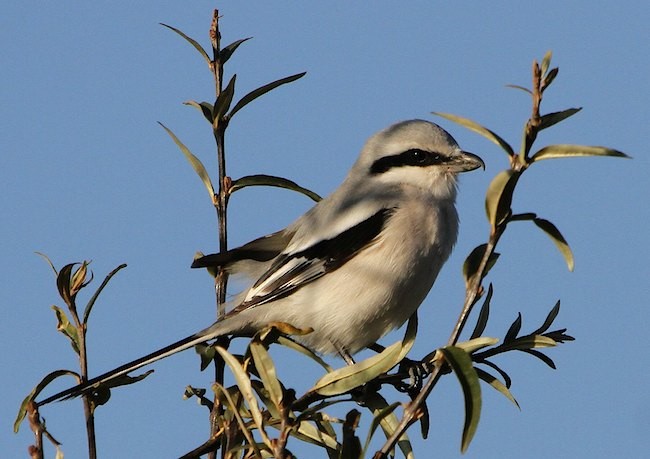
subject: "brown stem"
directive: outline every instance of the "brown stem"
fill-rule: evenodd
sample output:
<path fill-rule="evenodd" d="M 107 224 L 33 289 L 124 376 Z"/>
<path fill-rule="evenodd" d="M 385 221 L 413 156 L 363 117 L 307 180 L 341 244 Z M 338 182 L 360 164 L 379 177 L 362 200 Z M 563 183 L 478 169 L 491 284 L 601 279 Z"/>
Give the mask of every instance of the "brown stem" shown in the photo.
<path fill-rule="evenodd" d="M 224 253 L 227 249 L 227 209 L 230 181 L 226 174 L 225 145 L 225 130 L 228 124 L 221 119 L 216 119 L 213 123 L 213 133 L 217 147 L 218 177 L 219 189 L 213 200 L 217 214 L 218 225 L 219 251 Z M 223 76 L 223 64 L 221 60 L 221 51 L 220 46 L 221 36 L 219 28 L 219 13 L 216 8 L 213 13 L 211 25 L 209 33 L 213 56 L 211 68 L 214 79 L 216 100 L 222 92 Z M 215 288 L 217 308 L 217 321 L 225 315 L 225 303 L 228 274 L 220 269 L 215 278 Z M 210 438 L 214 438 L 220 429 L 219 420 L 222 416 L 223 411 L 220 401 L 215 395 L 213 407 L 210 416 Z M 223 384 L 225 364 L 221 359 L 215 359 L 215 382 Z M 225 442 L 227 434 L 220 443 L 222 448 L 222 457 L 225 457 L 227 446 Z M 216 459 L 216 450 L 212 450 L 207 456 L 211 459 Z"/>

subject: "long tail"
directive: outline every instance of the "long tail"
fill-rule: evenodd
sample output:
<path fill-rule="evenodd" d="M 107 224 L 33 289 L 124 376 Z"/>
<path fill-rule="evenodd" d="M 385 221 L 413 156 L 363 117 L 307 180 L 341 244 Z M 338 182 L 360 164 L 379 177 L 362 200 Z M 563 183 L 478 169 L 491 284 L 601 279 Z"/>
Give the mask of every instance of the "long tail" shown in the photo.
<path fill-rule="evenodd" d="M 185 350 L 203 342 L 216 338 L 221 333 L 217 333 L 214 326 L 201 331 L 135 360 L 125 364 L 76 386 L 67 389 L 49 397 L 44 400 L 36 403 L 39 407 L 57 400 L 79 396 L 91 390 L 99 384 L 106 382 L 181 351 Z"/>

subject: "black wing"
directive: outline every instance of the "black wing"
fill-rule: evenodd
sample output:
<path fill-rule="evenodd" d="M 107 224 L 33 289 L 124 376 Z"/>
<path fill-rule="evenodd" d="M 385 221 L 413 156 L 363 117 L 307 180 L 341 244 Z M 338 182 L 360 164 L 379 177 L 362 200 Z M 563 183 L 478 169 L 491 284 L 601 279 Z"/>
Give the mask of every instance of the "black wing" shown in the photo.
<path fill-rule="evenodd" d="M 321 241 L 299 252 L 286 254 L 281 254 L 251 288 L 242 303 L 231 312 L 236 313 L 242 310 L 288 296 L 305 285 L 342 266 L 356 254 L 372 243 L 381 232 L 395 209 L 382 209 L 370 217 L 345 231 L 333 238 Z"/>

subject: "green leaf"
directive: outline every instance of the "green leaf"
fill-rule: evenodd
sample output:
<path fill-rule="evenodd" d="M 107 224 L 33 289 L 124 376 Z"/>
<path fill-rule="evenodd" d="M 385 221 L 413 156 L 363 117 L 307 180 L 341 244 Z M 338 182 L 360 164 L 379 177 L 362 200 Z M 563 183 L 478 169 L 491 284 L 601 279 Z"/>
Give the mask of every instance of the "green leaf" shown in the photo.
<path fill-rule="evenodd" d="M 518 85 L 511 84 L 507 84 L 506 87 L 520 90 L 527 93 L 527 94 L 532 95 L 532 91 L 529 89 L 525 87 Z"/>
<path fill-rule="evenodd" d="M 399 421 L 393 410 L 391 410 L 386 400 L 377 392 L 370 392 L 365 395 L 363 402 L 365 406 L 370 409 L 375 417 L 373 420 L 373 425 L 377 418 L 386 438 L 390 438 L 399 426 Z M 413 449 L 409 437 L 405 431 L 398 440 L 397 445 L 406 459 L 414 459 Z"/>
<path fill-rule="evenodd" d="M 304 76 L 307 72 L 303 72 L 298 74 L 293 75 L 271 82 L 250 92 L 240 99 L 235 105 L 229 115 L 230 119 L 237 112 L 249 103 L 257 98 L 278 87 L 279 86 L 292 82 Z"/>
<path fill-rule="evenodd" d="M 298 426 L 296 432 L 291 434 L 300 439 L 316 445 L 328 448 L 334 450 L 338 449 L 339 446 L 336 440 L 336 437 L 318 429 L 312 424 L 306 421 L 301 421 Z"/>
<path fill-rule="evenodd" d="M 463 265 L 463 276 L 465 280 L 466 288 L 472 279 L 477 273 L 480 267 L 481 262 L 484 256 L 487 244 L 481 244 L 473 249 L 466 259 Z M 493 252 L 490 256 L 487 263 L 485 271 L 483 274 L 485 276 L 494 265 L 499 258 L 500 254 Z"/>
<path fill-rule="evenodd" d="M 316 382 L 309 392 L 315 392 L 322 395 L 329 396 L 343 394 L 372 380 L 378 376 L 388 371 L 400 362 L 406 355 L 412 347 L 415 337 L 417 329 L 417 319 L 415 313 L 409 321 L 404 339 L 388 347 L 381 352 L 353 365 L 349 365 L 334 371 L 325 375 Z"/>
<path fill-rule="evenodd" d="M 95 292 L 87 304 L 84 311 L 82 323 L 87 324 L 89 316 L 96 301 L 98 297 L 111 279 L 116 273 L 127 266 L 126 264 L 121 264 L 116 268 L 111 271 L 105 278 L 103 282 Z"/>
<path fill-rule="evenodd" d="M 520 406 L 508 388 L 500 381 L 495 377 L 489 373 L 479 368 L 475 368 L 476 373 L 479 378 L 487 383 L 503 395 L 514 404 L 517 408 L 521 410 Z"/>
<path fill-rule="evenodd" d="M 448 346 L 440 349 L 442 353 L 459 380 L 463 393 L 465 402 L 465 418 L 461 444 L 461 452 L 465 453 L 477 429 L 480 418 L 482 400 L 479 379 L 473 365 L 470 355 L 460 348 L 453 346 Z"/>
<path fill-rule="evenodd" d="M 178 139 L 174 133 L 163 124 L 159 122 L 159 123 L 176 144 L 189 162 L 202 181 L 210 196 L 211 202 L 214 198 L 215 192 L 207 171 L 200 160 Z"/>
<path fill-rule="evenodd" d="M 280 408 L 283 396 L 282 388 L 278 380 L 274 364 L 266 348 L 257 340 L 253 340 L 251 343 L 249 348 L 259 375 L 261 380 L 273 403 L 279 410 Z"/>
<path fill-rule="evenodd" d="M 534 335 L 530 334 L 532 335 L 523 336 L 519 338 L 508 344 L 509 349 L 525 350 L 535 348 L 543 348 L 554 347 L 558 344 L 552 338 L 542 335 Z M 505 338 L 504 341 L 505 344 Z"/>
<path fill-rule="evenodd" d="M 17 417 L 14 423 L 14 433 L 17 433 L 22 422 L 27 414 L 28 406 L 39 395 L 41 391 L 55 379 L 62 376 L 68 375 L 75 376 L 77 384 L 80 382 L 80 375 L 70 370 L 57 370 L 50 373 L 43 378 L 25 398 L 21 404 Z"/>
<path fill-rule="evenodd" d="M 499 146 L 511 157 L 515 155 L 514 151 L 510 145 L 502 138 L 492 131 L 475 122 L 470 119 L 447 113 L 436 112 L 432 112 L 433 115 L 439 116 L 449 120 L 458 124 L 483 136 Z"/>
<path fill-rule="evenodd" d="M 248 405 L 255 423 L 262 434 L 263 428 L 263 418 L 251 385 L 250 379 L 243 367 L 235 357 L 222 347 L 216 345 L 215 349 L 224 360 L 231 370 L 235 378 L 237 385 Z"/>
<path fill-rule="evenodd" d="M 541 120 L 539 128 L 541 130 L 548 128 L 562 121 L 579 112 L 583 108 L 572 108 L 559 112 L 555 112 L 551 113 L 541 116 Z"/>
<path fill-rule="evenodd" d="M 197 108 L 203 115 L 206 120 L 212 125 L 214 120 L 213 111 L 213 105 L 207 102 L 198 103 L 192 100 L 184 102 L 185 105 L 191 106 Z"/>
<path fill-rule="evenodd" d="M 36 251 L 35 253 L 45 259 L 53 271 L 56 277 L 57 275 L 58 277 L 58 273 L 52 262 L 49 258 L 48 256 L 43 253 Z"/>
<path fill-rule="evenodd" d="M 499 338 L 485 337 L 478 337 L 466 341 L 457 343 L 455 346 L 463 350 L 469 354 L 471 354 L 476 351 L 489 346 L 492 346 L 499 342 Z"/>
<path fill-rule="evenodd" d="M 550 65 L 552 57 L 552 51 L 550 50 L 545 53 L 541 65 L 541 74 L 542 76 L 546 74 Z"/>
<path fill-rule="evenodd" d="M 59 272 L 57 278 L 57 286 L 59 293 L 61 297 L 68 306 L 71 306 L 74 300 L 74 295 L 71 291 L 71 282 L 72 270 L 77 263 L 71 263 L 64 266 Z"/>
<path fill-rule="evenodd" d="M 490 283 L 488 289 L 486 297 L 481 308 L 477 322 L 473 331 L 470 337 L 470 340 L 480 337 L 483 333 L 486 327 L 488 321 L 489 315 L 489 311 L 491 299 L 493 295 L 493 288 L 492 283 Z"/>
<path fill-rule="evenodd" d="M 507 218 L 510 213 L 514 189 L 519 178 L 520 174 L 508 169 L 497 174 L 490 184 L 486 194 L 485 206 L 488 219 L 492 227 L 495 227 L 503 222 Z"/>
<path fill-rule="evenodd" d="M 332 372 L 333 368 L 319 356 L 307 347 L 295 341 L 284 336 L 278 336 L 278 344 L 285 346 L 311 358 L 314 361 L 324 368 L 327 372 Z"/>
<path fill-rule="evenodd" d="M 199 43 L 178 29 L 163 23 L 159 24 L 173 31 L 179 35 L 192 45 L 202 56 L 207 63 L 211 66 L 211 60 L 207 53 Z"/>
<path fill-rule="evenodd" d="M 522 353 L 523 352 L 527 353 L 536 357 L 547 365 L 552 369 L 556 369 L 556 367 L 552 359 L 540 352 L 533 349 L 522 349 Z"/>
<path fill-rule="evenodd" d="M 551 326 L 558 314 L 560 309 L 560 300 L 558 300 L 552 309 L 547 316 L 543 324 L 536 330 L 531 334 L 535 335 L 539 335 L 545 332 Z"/>
<path fill-rule="evenodd" d="M 70 340 L 73 350 L 79 355 L 80 351 L 80 347 L 78 331 L 76 327 L 72 324 L 70 322 L 64 311 L 60 308 L 56 306 L 51 306 L 55 313 L 57 320 L 57 330 L 66 336 Z"/>
<path fill-rule="evenodd" d="M 542 89 L 542 93 L 543 92 L 547 89 L 557 76 L 559 72 L 559 70 L 556 66 L 556 68 L 551 69 L 548 73 L 544 78 Z"/>
<path fill-rule="evenodd" d="M 237 40 L 234 42 L 221 49 L 219 53 L 220 61 L 222 66 L 228 61 L 238 47 L 243 43 L 251 39 L 253 37 L 249 37 Z"/>
<path fill-rule="evenodd" d="M 522 318 L 521 313 L 518 313 L 518 317 L 513 322 L 509 328 L 504 338 L 504 343 L 508 343 L 514 340 L 517 336 L 521 329 L 522 322 Z"/>
<path fill-rule="evenodd" d="M 490 361 L 486 360 L 481 360 L 480 363 L 488 366 L 492 368 L 500 374 L 500 375 L 503 379 L 506 387 L 508 388 L 512 385 L 512 381 L 508 374 L 497 365 Z"/>
<path fill-rule="evenodd" d="M 238 190 L 251 186 L 270 186 L 288 189 L 294 191 L 296 191 L 303 194 L 316 202 L 320 201 L 322 198 L 314 192 L 308 189 L 302 187 L 290 180 L 280 177 L 261 174 L 256 174 L 242 177 L 232 182 L 232 187 L 228 190 L 231 194 Z"/>
<path fill-rule="evenodd" d="M 234 95 L 236 78 L 236 74 L 232 76 L 232 77 L 226 87 L 222 91 L 219 95 L 214 105 L 213 114 L 213 122 L 215 126 L 223 119 L 226 112 L 227 112 L 231 105 Z"/>
<path fill-rule="evenodd" d="M 362 452 L 361 457 L 367 457 L 367 450 L 369 446 L 371 440 L 378 427 L 380 426 L 382 421 L 393 413 L 398 406 L 402 405 L 398 402 L 395 402 L 390 405 L 388 405 L 379 410 L 375 412 L 370 426 Z"/>
<path fill-rule="evenodd" d="M 532 221 L 550 237 L 563 256 L 567 264 L 569 271 L 573 271 L 574 267 L 574 258 L 571 249 L 566 240 L 554 224 L 547 220 L 539 218 L 534 218 Z"/>
<path fill-rule="evenodd" d="M 547 159 L 574 157 L 596 156 L 607 157 L 612 157 L 631 158 L 623 152 L 600 146 L 591 146 L 562 144 L 545 146 L 535 153 L 531 158 L 531 162 Z"/>

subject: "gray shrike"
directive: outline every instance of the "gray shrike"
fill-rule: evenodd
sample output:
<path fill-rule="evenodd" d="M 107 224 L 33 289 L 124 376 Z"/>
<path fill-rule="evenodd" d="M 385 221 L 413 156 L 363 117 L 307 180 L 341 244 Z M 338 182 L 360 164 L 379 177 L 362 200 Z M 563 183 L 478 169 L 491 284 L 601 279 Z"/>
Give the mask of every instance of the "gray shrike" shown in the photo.
<path fill-rule="evenodd" d="M 450 134 L 435 124 L 422 120 L 411 120 L 394 124 L 371 137 L 364 146 L 358 159 L 339 188 L 286 228 L 224 253 L 209 255 L 194 260 L 192 268 L 219 267 L 231 273 L 249 275 L 255 282 L 231 302 L 232 309 L 226 316 L 209 327 L 173 344 L 43 400 L 39 405 L 91 391 L 100 384 L 183 350 L 224 335 L 252 334 L 274 322 L 284 322 L 312 332 L 300 337 L 301 342 L 320 353 L 350 355 L 374 343 L 388 332 L 402 325 L 417 309 L 431 288 L 442 266 L 450 254 L 457 238 L 458 218 L 455 206 L 457 174 L 485 166 L 477 155 L 462 151 Z"/>

